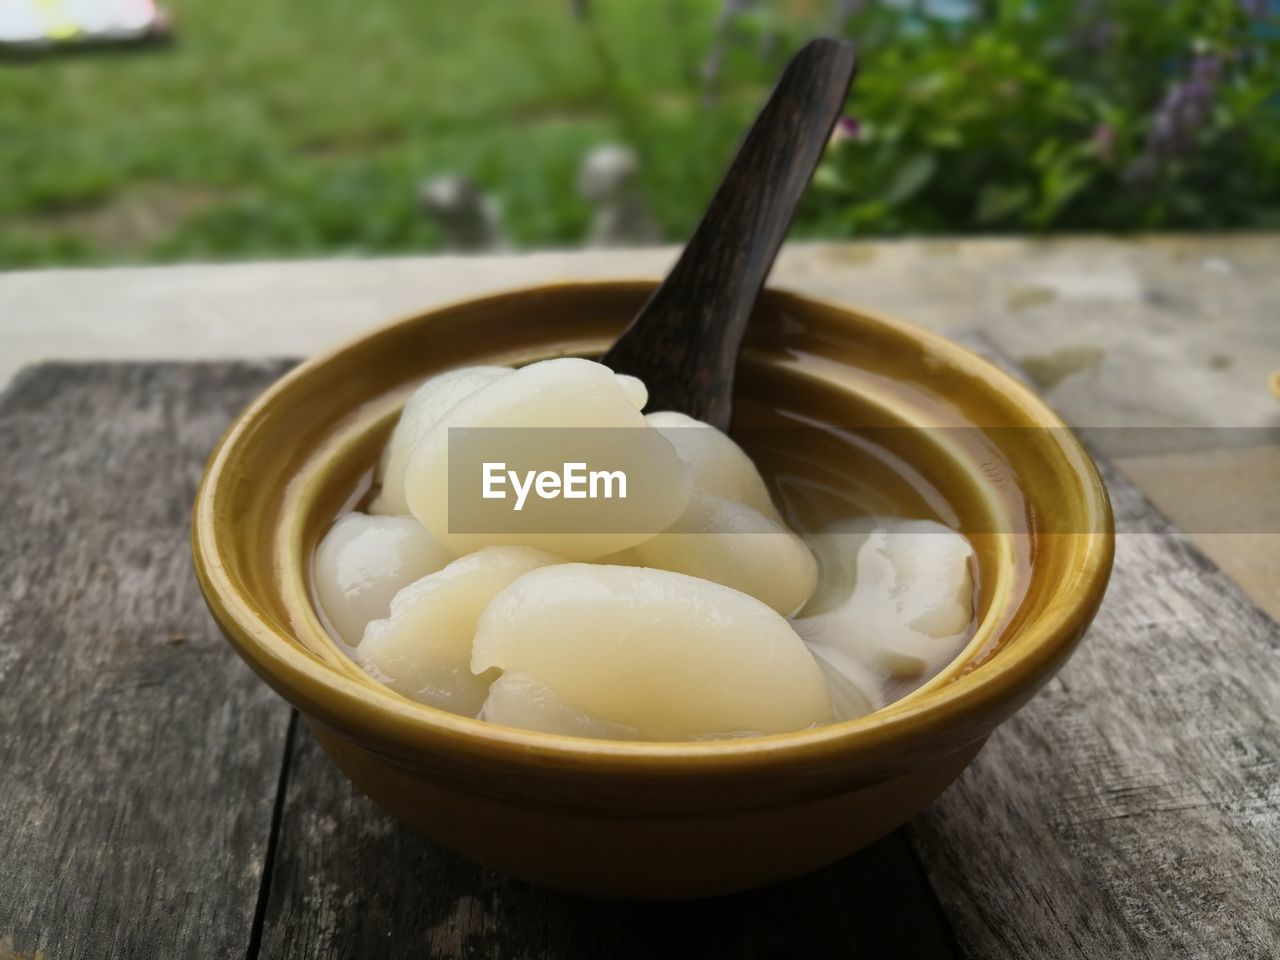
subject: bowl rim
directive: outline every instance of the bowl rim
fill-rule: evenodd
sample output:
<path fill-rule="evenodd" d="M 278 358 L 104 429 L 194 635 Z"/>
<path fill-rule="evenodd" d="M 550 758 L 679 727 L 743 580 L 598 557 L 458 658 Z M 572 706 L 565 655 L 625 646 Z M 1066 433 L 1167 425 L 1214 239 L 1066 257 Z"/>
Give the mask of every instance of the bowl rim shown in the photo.
<path fill-rule="evenodd" d="M 637 292 L 651 290 L 658 279 L 603 279 L 537 283 L 449 301 L 367 330 L 291 369 L 255 398 L 230 424 L 209 458 L 192 510 L 192 546 L 197 576 L 206 601 L 227 638 L 250 666 L 295 707 L 378 753 L 415 757 L 437 753 L 593 774 L 698 775 L 771 765 L 805 764 L 835 755 L 848 762 L 874 757 L 940 730 L 963 727 L 965 718 L 985 711 L 1008 715 L 1046 681 L 1071 652 L 1101 602 L 1114 560 L 1114 522 L 1109 497 L 1095 464 L 1073 431 L 1030 389 L 1000 367 L 942 335 L 879 312 L 770 285 L 763 294 L 807 304 L 905 334 L 966 372 L 987 379 L 1039 427 L 1047 428 L 1081 483 L 1089 533 L 1060 534 L 1080 541 L 1073 570 L 1077 588 L 1074 602 L 1056 604 L 1022 626 L 1019 643 L 938 687 L 890 704 L 861 718 L 793 732 L 746 738 L 683 742 L 641 742 L 597 740 L 513 728 L 446 712 L 360 683 L 302 649 L 299 641 L 265 621 L 228 574 L 219 536 L 216 506 L 229 461 L 276 401 L 313 370 L 368 339 L 396 327 L 424 322 L 433 316 L 543 294 L 605 288 Z M 994 723 L 973 728 L 970 743 L 986 737 Z"/>

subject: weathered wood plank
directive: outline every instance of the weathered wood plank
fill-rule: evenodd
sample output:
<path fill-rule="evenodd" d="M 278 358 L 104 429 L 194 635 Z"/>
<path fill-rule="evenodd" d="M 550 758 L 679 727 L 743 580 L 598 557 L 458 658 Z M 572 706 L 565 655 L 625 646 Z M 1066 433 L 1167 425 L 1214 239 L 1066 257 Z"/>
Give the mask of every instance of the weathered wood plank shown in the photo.
<path fill-rule="evenodd" d="M 1276 712 L 1280 705 L 1280 630 L 1238 588 L 1167 524 L 1134 486 L 1104 465 L 1122 529 L 1151 531 L 1122 537 L 1112 590 L 1089 640 L 1059 678 L 997 734 L 962 781 L 905 831 L 937 891 L 961 953 L 974 957 L 1272 956 L 1279 950 L 1280 800 Z M 679 942 L 696 954 L 767 955 L 785 947 L 830 955 L 832 943 L 850 955 L 944 954 L 950 931 L 925 923 L 926 942 L 902 938 L 932 899 L 901 856 L 901 835 L 823 874 L 746 897 L 675 908 L 613 905 L 579 908 L 572 900 L 547 893 L 539 913 L 532 892 L 458 863 L 386 822 L 391 844 L 361 843 L 337 876 L 322 848 L 353 838 L 339 825 L 371 822 L 308 739 L 290 773 L 293 780 L 267 919 L 268 943 L 299 957 L 347 956 L 390 943 L 405 954 L 511 956 L 612 956 L 625 941 L 642 957 Z M 374 926 L 388 939 L 369 939 L 355 915 L 336 908 L 298 940 L 281 939 L 292 902 L 331 903 L 377 890 L 377 903 L 403 903 Z M 803 920 L 772 909 L 792 895 L 811 909 Z M 866 903 L 867 891 L 878 893 L 877 908 L 851 921 L 847 903 Z M 816 937 L 791 942 L 768 939 L 780 921 L 790 937 Z M 577 930 L 574 941 L 554 941 L 549 930 Z M 733 930 L 734 944 L 699 938 Z M 416 877 L 407 901 L 397 875 Z M 681 916 L 689 929 L 672 929 L 671 916 Z"/>
<path fill-rule="evenodd" d="M 966 956 L 987 958 L 1274 958 L 1280 950 L 1280 627 L 1159 515 L 1133 485 L 1103 464 L 1120 527 L 1137 532 L 1119 536 L 1115 572 L 1099 618 L 1078 652 L 1043 692 L 995 734 L 961 780 L 913 823 L 912 839 Z"/>
<path fill-rule="evenodd" d="M 968 774 L 907 831 L 832 869 L 758 893 L 684 906 L 600 903 L 552 894 L 484 872 L 417 839 L 355 794 L 302 728 L 295 737 L 269 885 L 259 891 L 289 714 L 224 647 L 199 601 L 188 559 L 186 516 L 202 461 L 228 417 L 275 373 L 263 366 L 50 367 L 26 374 L 0 402 L 0 567 L 6 575 L 0 623 L 0 953 L 42 951 L 48 957 L 242 956 L 252 946 L 257 895 L 264 892 L 260 956 L 453 956 L 533 957 L 859 955 L 1119 957 L 1138 956 L 1270 957 L 1280 953 L 1280 724 L 1280 629 L 1154 512 L 1130 483 L 1112 476 L 1112 494 L 1128 528 L 1155 531 L 1122 539 L 1114 584 L 1093 633 L 1057 681 L 996 734 Z M 957 939 L 952 943 L 908 847 L 922 859 Z"/>
<path fill-rule="evenodd" d="M 408 956 L 645 956 L 688 944 L 691 954 L 766 956 L 790 949 L 820 955 L 881 955 L 945 955 L 949 945 L 969 957 L 1271 957 L 1280 952 L 1280 757 L 1280 628 L 1162 517 L 1132 484 L 1103 463 L 1122 529 L 1151 531 L 1121 537 L 1114 584 L 1091 635 L 1061 676 L 998 733 L 959 783 L 899 836 L 823 874 L 763 892 L 708 904 L 663 907 L 581 904 L 549 893 L 539 905 L 534 892 L 471 868 L 417 840 L 389 822 L 363 838 L 346 831 L 379 817 L 349 791 L 307 737 L 294 764 L 264 942 L 293 957 L 356 956 L 375 947 Z M 928 915 L 930 896 L 900 856 L 904 835 L 924 865 L 947 917 L 941 928 Z M 297 903 L 329 904 L 326 920 L 310 924 L 293 912 Z M 392 904 L 370 928 L 347 905 Z M 851 919 L 849 903 L 868 904 L 874 909 Z M 552 930 L 574 929 L 573 940 L 556 940 Z M 779 923 L 792 940 L 770 940 Z M 809 909 L 800 917 L 792 899 Z"/>
<path fill-rule="evenodd" d="M 290 712 L 232 653 L 218 634 L 200 598 L 190 559 L 188 516 L 203 462 L 231 416 L 281 370 L 280 365 L 240 364 L 53 365 L 26 370 L 0 400 L 0 731 L 0 952 L 58 958 L 237 957 L 247 953 Z"/>
<path fill-rule="evenodd" d="M 299 729 L 290 766 L 281 833 L 275 855 L 261 956 L 275 958 L 520 958 L 610 960 L 668 957 L 766 960 L 773 957 L 854 958 L 930 957 L 940 960 L 953 956 L 937 907 L 900 833 L 832 868 L 762 891 L 693 903 L 658 904 L 592 900 L 539 889 L 477 867 L 417 837 L 358 793 L 327 759 L 305 726 Z"/>

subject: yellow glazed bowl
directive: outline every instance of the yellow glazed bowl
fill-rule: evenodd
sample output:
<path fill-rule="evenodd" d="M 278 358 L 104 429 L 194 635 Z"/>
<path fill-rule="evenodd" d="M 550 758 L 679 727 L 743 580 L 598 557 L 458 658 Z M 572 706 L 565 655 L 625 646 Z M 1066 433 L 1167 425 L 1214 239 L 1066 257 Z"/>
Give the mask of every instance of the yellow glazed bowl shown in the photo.
<path fill-rule="evenodd" d="M 424 836 L 481 863 L 539 883 L 596 895 L 683 899 L 750 888 L 812 870 L 848 855 L 907 821 L 959 775 L 996 725 L 1018 709 L 1065 661 L 1094 615 L 1105 591 L 1114 549 L 1109 501 L 1092 461 L 1053 413 L 1023 386 L 980 358 L 941 338 L 897 321 L 787 293 L 769 290 L 756 309 L 740 366 L 735 426 L 785 410 L 809 423 L 881 427 L 894 455 L 946 493 L 946 509 L 977 544 L 980 586 L 975 636 L 954 665 L 898 702 L 863 719 L 786 735 L 695 743 L 605 742 L 534 733 L 456 716 L 403 699 L 366 676 L 327 636 L 308 594 L 310 553 L 335 516 L 355 501 L 409 391 L 421 378 L 448 368 L 477 363 L 516 364 L 563 354 L 598 355 L 647 298 L 651 282 L 606 282 L 538 287 L 453 305 L 394 324 L 290 372 L 253 403 L 229 429 L 210 461 L 195 503 L 193 541 L 196 568 L 210 609 L 241 657 L 304 716 L 326 752 L 359 789 Z"/>

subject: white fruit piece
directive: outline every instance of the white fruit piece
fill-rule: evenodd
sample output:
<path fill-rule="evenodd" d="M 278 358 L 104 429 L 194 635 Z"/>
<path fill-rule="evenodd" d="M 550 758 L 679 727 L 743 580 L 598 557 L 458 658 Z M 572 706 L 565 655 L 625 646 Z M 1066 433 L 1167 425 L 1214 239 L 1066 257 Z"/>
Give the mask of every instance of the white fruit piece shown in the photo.
<path fill-rule="evenodd" d="M 409 398 L 376 468 L 374 480 L 381 488 L 369 508 L 374 514 L 409 515 L 410 511 L 404 492 L 405 470 L 411 453 L 423 436 L 458 402 L 485 386 L 513 373 L 510 368 L 493 366 L 476 366 L 453 370 L 432 377 L 422 383 Z"/>
<path fill-rule="evenodd" d="M 370 513 L 388 515 L 410 515 L 404 492 L 404 475 L 410 454 L 429 429 L 458 402 L 483 387 L 513 372 L 511 368 L 494 366 L 475 366 L 448 371 L 425 380 L 414 392 L 406 404 L 376 467 L 374 481 L 380 490 L 369 507 Z M 647 403 L 647 389 L 640 379 L 625 375 L 616 375 L 620 388 L 638 411 Z"/>
<path fill-rule="evenodd" d="M 622 374 L 615 374 L 619 386 L 628 400 L 632 403 L 636 410 L 643 410 L 648 400 L 648 393 L 646 385 L 638 377 Z"/>
<path fill-rule="evenodd" d="M 590 564 L 562 564 L 527 573 L 493 598 L 477 626 L 471 668 L 477 673 L 495 668 L 535 676 L 573 710 L 596 721 L 632 728 L 645 740 L 677 740 L 749 733 L 764 734 L 800 730 L 832 719 L 831 703 L 821 669 L 790 625 L 772 609 L 744 593 L 700 579 L 662 570 Z M 505 716 L 515 715 L 509 702 Z"/>
<path fill-rule="evenodd" d="M 844 650 L 871 669 L 898 676 L 914 676 L 938 668 L 959 650 L 957 641 L 965 633 L 973 615 L 972 547 L 964 536 L 937 522 L 888 518 L 862 518 L 837 524 L 810 540 L 820 565 L 820 585 L 795 627 L 809 642 Z"/>
<path fill-rule="evenodd" d="M 413 700 L 468 716 L 476 716 L 497 673 L 476 675 L 471 672 L 472 641 L 478 619 L 494 595 L 531 570 L 557 562 L 557 557 L 528 547 L 499 547 L 486 549 L 453 561 L 448 566 L 405 587 L 390 602 L 390 616 L 369 622 L 355 655 L 368 672 L 397 692 Z"/>
<path fill-rule="evenodd" d="M 596 719 L 568 704 L 546 683 L 528 674 L 512 672 L 502 674 L 491 686 L 479 718 L 491 722 L 534 731 L 599 739 L 632 740 L 640 739 L 636 728 Z"/>
<path fill-rule="evenodd" d="M 703 493 L 694 493 L 684 514 L 665 532 L 634 547 L 632 553 L 642 565 L 696 576 L 750 594 L 784 616 L 792 615 L 807 601 L 817 582 L 817 566 L 805 542 L 775 520 L 742 503 Z"/>
<path fill-rule="evenodd" d="M 687 506 L 691 484 L 689 473 L 663 435 L 649 428 L 635 405 L 635 390 L 601 364 L 578 358 L 561 358 L 531 364 L 489 385 L 458 403 L 428 431 L 412 454 L 406 474 L 406 495 L 412 512 L 436 538 L 459 554 L 492 545 L 527 545 L 549 550 L 571 560 L 591 559 L 627 549 L 670 525 Z M 459 428 L 503 428 L 502 441 L 514 449 L 510 458 L 517 462 L 532 452 L 547 469 L 561 468 L 550 452 L 575 437 L 590 436 L 602 444 L 602 458 L 625 456 L 639 476 L 627 475 L 627 497 L 609 500 L 605 505 L 620 522 L 608 527 L 586 521 L 576 529 L 554 532 L 550 525 L 539 526 L 540 518 L 552 515 L 547 503 L 531 495 L 523 504 L 522 526 L 514 524 L 487 533 L 450 531 L 450 431 Z M 520 432 L 526 428 L 609 428 L 604 433 L 574 434 L 573 429 Z M 603 500 L 574 500 L 574 510 L 587 503 L 599 508 Z M 591 469 L 617 469 L 616 463 L 591 463 Z M 475 495 L 480 491 L 481 476 L 477 473 Z"/>
<path fill-rule="evenodd" d="M 883 528 L 885 521 L 881 518 L 868 516 L 834 522 L 825 527 L 820 533 L 806 535 L 806 540 L 817 562 L 818 578 L 814 593 L 799 614 L 803 617 L 812 617 L 844 606 L 853 594 L 857 577 L 858 558 L 861 549 L 873 532 Z"/>
<path fill-rule="evenodd" d="M 745 504 L 778 523 L 782 522 L 762 477 L 751 459 L 734 440 L 713 426 L 678 412 L 660 411 L 646 415 L 646 421 L 670 441 L 681 460 L 691 469 L 695 492 L 701 492 Z"/>
<path fill-rule="evenodd" d="M 884 698 L 880 679 L 845 650 L 819 643 L 809 643 L 809 649 L 824 673 L 832 703 L 834 720 L 838 722 L 854 719 L 870 713 L 884 705 Z"/>
<path fill-rule="evenodd" d="M 404 586 L 445 566 L 454 557 L 431 537 L 413 517 L 377 517 L 351 512 L 340 518 L 326 534 L 316 551 L 312 567 L 314 583 L 320 606 L 339 638 L 350 647 L 359 644 L 368 621 L 387 616 L 393 596 Z"/>
<path fill-rule="evenodd" d="M 921 520 L 903 520 L 891 525 L 883 551 L 895 570 L 897 587 L 895 597 L 906 623 L 914 629 L 936 638 L 952 636 L 967 630 L 973 615 L 972 547 L 964 536 L 939 523 Z"/>

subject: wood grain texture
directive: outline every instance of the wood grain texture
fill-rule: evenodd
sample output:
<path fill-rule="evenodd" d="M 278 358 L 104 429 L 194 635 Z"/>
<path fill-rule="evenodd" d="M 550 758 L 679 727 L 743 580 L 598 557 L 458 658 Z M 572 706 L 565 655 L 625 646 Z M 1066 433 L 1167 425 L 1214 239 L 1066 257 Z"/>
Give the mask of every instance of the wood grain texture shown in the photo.
<path fill-rule="evenodd" d="M 305 725 L 299 729 L 290 767 L 281 833 L 275 854 L 261 956 L 275 958 L 520 958 L 610 960 L 677 957 L 758 960 L 773 958 L 947 958 L 953 956 L 937 907 L 900 833 L 833 867 L 762 891 L 690 903 L 638 903 L 592 900 L 545 890 L 481 869 L 417 837 L 358 793 L 327 759 Z"/>
<path fill-rule="evenodd" d="M 1120 527 L 1138 532 L 1118 536 L 1115 569 L 1106 600 L 1088 637 L 1060 674 L 1022 711 L 995 731 L 976 761 L 955 785 L 912 824 L 912 839 L 966 956 L 989 958 L 1273 958 L 1280 955 L 1280 628 L 1163 518 L 1132 484 L 1102 463 Z"/>
<path fill-rule="evenodd" d="M 997 729 L 962 778 L 911 825 L 912 844 L 924 865 L 964 956 L 987 958 L 1276 958 L 1280 952 L 1280 627 L 1160 513 L 1140 490 L 1104 458 L 1095 456 L 1112 500 L 1120 536 L 1109 591 L 1090 633 L 1063 670 L 1017 715 Z M 960 334 L 958 340 L 1025 381 L 1015 364 L 981 334 Z"/>
<path fill-rule="evenodd" d="M 218 634 L 199 596 L 190 558 L 188 515 L 204 460 L 233 414 L 282 369 L 279 365 L 49 365 L 26 370 L 0 400 L 0 700 L 0 954 L 57 958 L 239 957 L 247 952 L 290 712 L 238 661 Z"/>
<path fill-rule="evenodd" d="M 41 953 L 46 957 L 480 957 L 509 958 L 863 956 L 1272 958 L 1280 947 L 1280 629 L 1160 516 L 1128 481 L 1102 465 L 1124 526 L 1152 532 L 1122 537 L 1111 590 L 1091 634 L 1057 679 L 994 735 L 969 772 L 906 830 L 826 871 L 763 891 L 694 904 L 652 905 L 590 901 L 540 890 L 472 866 L 410 834 L 352 790 L 302 726 L 288 734 L 289 712 L 238 660 L 217 634 L 199 599 L 189 561 L 187 514 L 202 463 L 225 422 L 281 368 L 256 364 L 46 366 L 24 374 L 0 401 L 0 569 L 6 574 L 0 610 L 0 957 Z"/>

